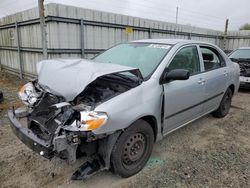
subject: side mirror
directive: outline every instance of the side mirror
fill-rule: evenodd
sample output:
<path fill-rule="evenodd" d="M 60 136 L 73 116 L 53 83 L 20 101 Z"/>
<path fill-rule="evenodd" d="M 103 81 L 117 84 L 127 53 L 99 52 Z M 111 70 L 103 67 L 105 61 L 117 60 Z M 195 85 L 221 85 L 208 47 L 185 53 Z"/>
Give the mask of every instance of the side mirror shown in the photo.
<path fill-rule="evenodd" d="M 161 79 L 160 83 L 163 84 L 173 80 L 185 80 L 189 79 L 190 74 L 188 70 L 182 69 L 174 69 L 170 71 L 166 71 L 162 78 Z"/>

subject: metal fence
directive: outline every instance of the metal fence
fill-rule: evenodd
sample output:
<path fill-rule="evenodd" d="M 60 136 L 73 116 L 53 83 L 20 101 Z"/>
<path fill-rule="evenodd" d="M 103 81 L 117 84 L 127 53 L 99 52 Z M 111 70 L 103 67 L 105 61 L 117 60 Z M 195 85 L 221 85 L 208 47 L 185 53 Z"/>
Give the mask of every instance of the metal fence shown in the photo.
<path fill-rule="evenodd" d="M 228 41 L 224 43 L 222 32 L 196 28 L 189 26 L 177 25 L 169 23 L 138 18 L 91 10 L 56 4 L 48 4 L 46 7 L 46 17 L 45 19 L 47 27 L 47 44 L 48 58 L 56 58 L 75 57 L 90 58 L 104 50 L 118 43 L 132 40 L 150 38 L 175 38 L 199 40 L 207 41 L 218 45 L 223 48 L 228 45 L 230 45 Z M 19 73 L 20 77 L 27 76 L 36 76 L 36 62 L 43 59 L 43 52 L 37 7 L 4 19 L 2 21 L 3 25 L 0 25 L 0 67 L 14 72 Z M 242 38 L 238 36 L 227 36 L 232 40 L 246 39 L 246 35 Z"/>

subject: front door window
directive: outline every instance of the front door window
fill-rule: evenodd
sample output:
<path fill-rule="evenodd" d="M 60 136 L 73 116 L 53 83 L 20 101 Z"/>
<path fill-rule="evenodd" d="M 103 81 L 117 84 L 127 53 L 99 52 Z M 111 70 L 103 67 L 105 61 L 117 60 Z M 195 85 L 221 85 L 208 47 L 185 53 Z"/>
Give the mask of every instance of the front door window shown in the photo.
<path fill-rule="evenodd" d="M 190 73 L 190 75 L 192 75 L 196 74 L 200 72 L 200 63 L 198 53 L 196 46 L 191 46 L 183 48 L 175 55 L 175 56 L 172 60 L 169 66 L 167 67 L 171 70 L 176 69 L 185 69 L 189 71 Z"/>

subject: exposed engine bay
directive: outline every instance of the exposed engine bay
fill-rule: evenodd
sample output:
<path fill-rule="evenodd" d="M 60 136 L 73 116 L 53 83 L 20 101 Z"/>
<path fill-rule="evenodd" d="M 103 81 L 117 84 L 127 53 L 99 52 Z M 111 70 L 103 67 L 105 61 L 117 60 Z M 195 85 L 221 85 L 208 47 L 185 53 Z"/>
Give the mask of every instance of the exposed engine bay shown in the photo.
<path fill-rule="evenodd" d="M 123 75 L 123 74 L 116 73 L 114 74 L 113 74 L 102 76 L 98 78 L 86 87 L 84 91 L 79 95 L 75 98 L 74 103 L 77 104 L 84 104 L 93 107 L 99 104 L 108 100 L 113 97 L 125 92 L 132 88 L 136 87 L 140 84 L 140 80 L 139 79 L 135 77 L 131 77 Z"/>

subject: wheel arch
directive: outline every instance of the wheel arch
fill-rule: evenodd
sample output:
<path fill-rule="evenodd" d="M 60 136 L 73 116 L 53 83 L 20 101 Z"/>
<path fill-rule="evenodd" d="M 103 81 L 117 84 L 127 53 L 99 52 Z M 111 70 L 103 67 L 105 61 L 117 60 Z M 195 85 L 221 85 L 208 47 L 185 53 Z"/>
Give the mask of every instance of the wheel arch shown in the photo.
<path fill-rule="evenodd" d="M 152 127 L 154 134 L 154 141 L 156 141 L 158 132 L 157 120 L 156 119 L 153 115 L 148 115 L 144 116 L 138 119 L 140 120 L 140 119 L 145 121 Z"/>
<path fill-rule="evenodd" d="M 227 88 L 231 89 L 233 96 L 235 92 L 235 88 L 234 84 L 232 84 Z"/>

